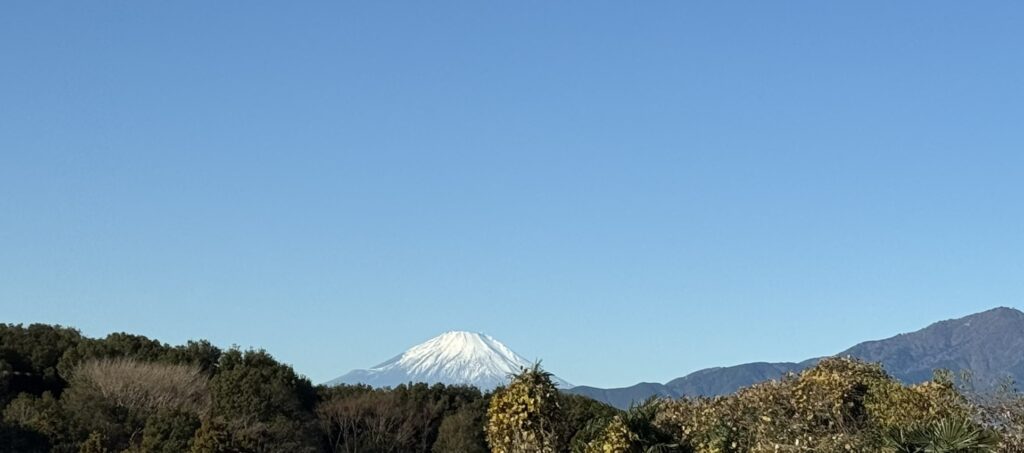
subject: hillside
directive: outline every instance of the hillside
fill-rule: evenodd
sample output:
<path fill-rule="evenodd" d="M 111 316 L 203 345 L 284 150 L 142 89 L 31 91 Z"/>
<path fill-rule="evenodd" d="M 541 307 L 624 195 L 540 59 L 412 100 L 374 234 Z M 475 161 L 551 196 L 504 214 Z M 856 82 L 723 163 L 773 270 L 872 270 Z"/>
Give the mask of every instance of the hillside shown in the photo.
<path fill-rule="evenodd" d="M 836 354 L 881 363 L 892 376 L 906 383 L 915 383 L 929 379 L 937 368 L 957 372 L 969 370 L 974 377 L 974 383 L 983 389 L 1008 378 L 1017 381 L 1024 380 L 1024 313 L 1012 308 L 1001 307 L 960 318 L 938 322 L 915 332 L 902 334 L 881 340 L 863 342 Z M 752 363 L 700 370 L 665 383 L 643 383 L 628 387 L 607 389 L 584 386 L 574 387 L 570 392 L 588 396 L 620 408 L 624 408 L 652 396 L 713 396 L 731 393 L 742 387 L 777 378 L 788 372 L 797 372 L 815 364 L 820 358 L 813 358 L 797 363 Z"/>

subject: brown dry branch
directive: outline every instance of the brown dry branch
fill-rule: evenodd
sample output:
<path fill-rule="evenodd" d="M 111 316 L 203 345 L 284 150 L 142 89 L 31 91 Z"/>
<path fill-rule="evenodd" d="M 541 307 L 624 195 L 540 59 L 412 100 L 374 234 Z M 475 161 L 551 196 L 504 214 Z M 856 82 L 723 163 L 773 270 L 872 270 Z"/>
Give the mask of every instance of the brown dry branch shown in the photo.
<path fill-rule="evenodd" d="M 197 366 L 138 361 L 124 358 L 88 360 L 77 367 L 72 378 L 73 385 L 91 389 L 113 405 L 130 409 L 149 412 L 165 409 L 177 410 L 199 414 L 205 413 L 209 405 L 209 396 L 207 387 L 208 377 Z"/>

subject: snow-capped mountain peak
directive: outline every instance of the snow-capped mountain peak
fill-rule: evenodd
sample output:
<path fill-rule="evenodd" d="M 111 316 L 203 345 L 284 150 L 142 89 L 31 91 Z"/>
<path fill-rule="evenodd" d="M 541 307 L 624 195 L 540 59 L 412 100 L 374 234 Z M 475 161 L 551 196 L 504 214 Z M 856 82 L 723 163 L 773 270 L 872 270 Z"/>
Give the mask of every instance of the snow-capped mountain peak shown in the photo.
<path fill-rule="evenodd" d="M 326 383 L 330 385 L 362 383 L 377 387 L 392 387 L 403 383 L 416 382 L 474 385 L 484 390 L 488 390 L 508 382 L 511 375 L 518 373 L 523 368 L 531 366 L 533 362 L 525 359 L 497 340 L 487 334 L 464 331 L 449 331 L 411 348 L 398 356 L 367 370 L 356 370 Z M 566 381 L 553 377 L 554 382 L 562 388 L 572 387 Z"/>

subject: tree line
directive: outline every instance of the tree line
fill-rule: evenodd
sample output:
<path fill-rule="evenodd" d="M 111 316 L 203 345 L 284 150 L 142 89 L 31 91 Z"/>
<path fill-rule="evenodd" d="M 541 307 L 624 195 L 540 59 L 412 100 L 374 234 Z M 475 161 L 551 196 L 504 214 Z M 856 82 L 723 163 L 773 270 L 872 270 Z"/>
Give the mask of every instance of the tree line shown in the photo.
<path fill-rule="evenodd" d="M 87 338 L 74 329 L 43 324 L 19 325 L 0 324 L 0 452 L 158 452 L 162 453 L 265 452 L 352 452 L 469 453 L 489 451 L 483 426 L 492 394 L 467 386 L 409 384 L 390 389 L 375 389 L 364 385 L 317 386 L 263 350 L 221 349 L 204 340 L 173 346 L 139 335 L 116 333 L 103 338 Z M 561 395 L 562 405 L 578 421 L 614 413 L 615 409 L 581 396 Z M 575 435 L 566 424 L 560 436 Z"/>
<path fill-rule="evenodd" d="M 940 372 L 929 382 L 908 386 L 890 377 L 880 366 L 845 358 L 830 358 L 807 370 L 716 398 L 651 399 L 624 412 L 583 396 L 561 393 L 539 364 L 512 377 L 508 385 L 485 394 L 474 387 L 410 384 L 382 390 L 363 386 L 317 386 L 263 350 L 221 349 L 203 340 L 174 346 L 141 336 L 121 333 L 91 339 L 70 328 L 38 324 L 28 326 L 0 324 L 0 452 L 112 453 L 116 452 L 205 453 L 321 452 L 470 453 L 767 453 L 771 452 L 1024 453 L 1024 400 L 1009 382 L 996 392 L 971 392 L 968 378 Z"/>

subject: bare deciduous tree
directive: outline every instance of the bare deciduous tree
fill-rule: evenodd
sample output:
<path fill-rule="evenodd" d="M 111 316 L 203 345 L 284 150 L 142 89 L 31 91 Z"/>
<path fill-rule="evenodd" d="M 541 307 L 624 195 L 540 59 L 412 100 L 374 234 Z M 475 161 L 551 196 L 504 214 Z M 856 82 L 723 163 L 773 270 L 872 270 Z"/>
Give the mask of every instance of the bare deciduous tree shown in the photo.
<path fill-rule="evenodd" d="M 148 362 L 122 358 L 91 360 L 83 363 L 77 367 L 72 378 L 72 385 L 80 390 L 91 390 L 113 405 L 143 412 L 151 412 L 163 409 L 177 410 L 199 414 L 204 413 L 210 404 L 207 388 L 208 377 L 197 366 Z"/>
<path fill-rule="evenodd" d="M 327 434 L 334 452 L 357 453 L 363 451 L 398 452 L 412 450 L 411 446 L 423 414 L 417 413 L 412 406 L 402 401 L 393 393 L 368 392 L 354 397 L 332 399 L 321 404 L 317 410 L 323 431 Z"/>

